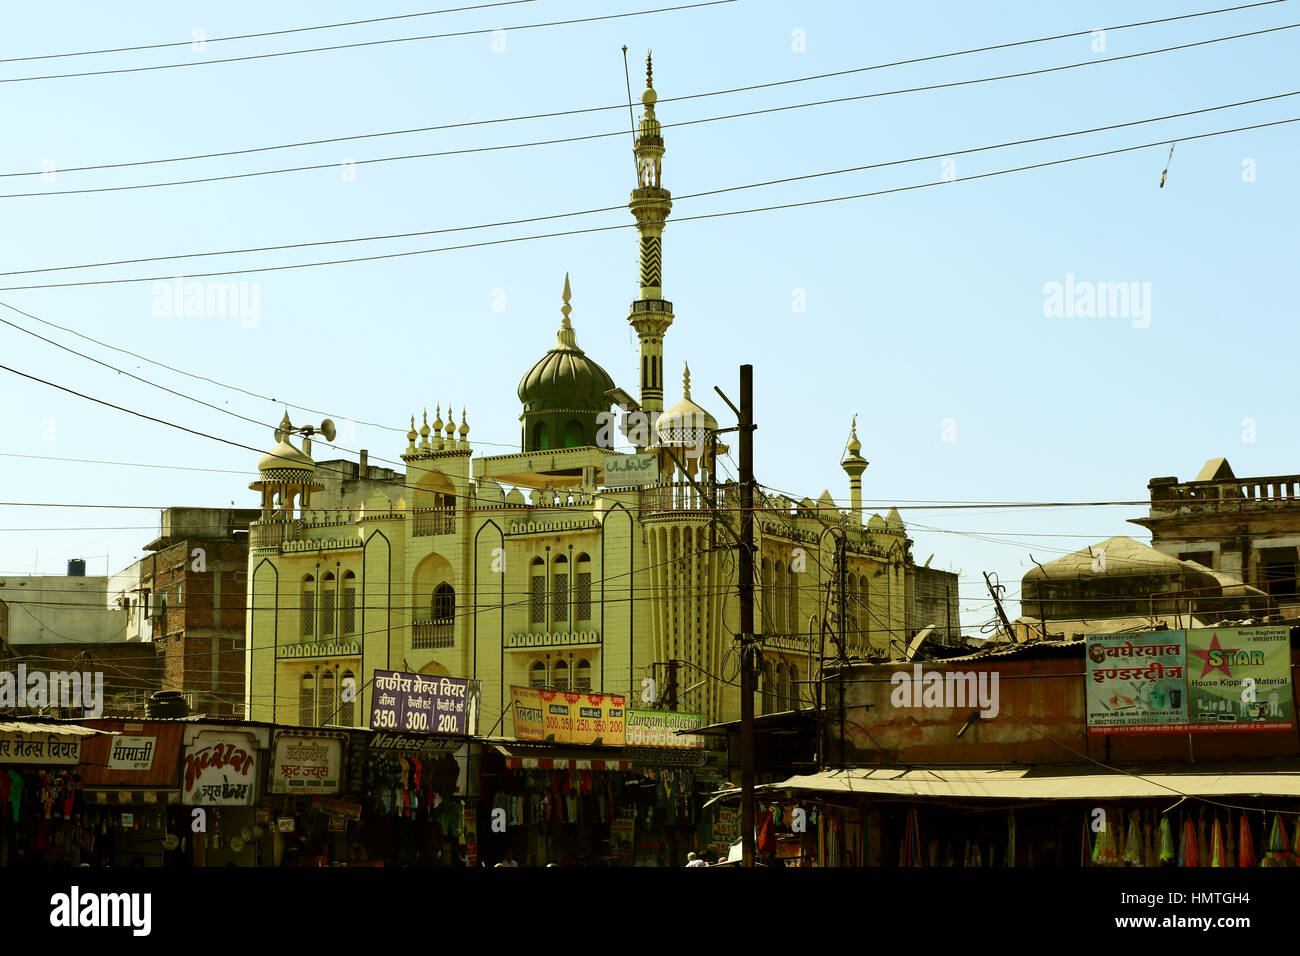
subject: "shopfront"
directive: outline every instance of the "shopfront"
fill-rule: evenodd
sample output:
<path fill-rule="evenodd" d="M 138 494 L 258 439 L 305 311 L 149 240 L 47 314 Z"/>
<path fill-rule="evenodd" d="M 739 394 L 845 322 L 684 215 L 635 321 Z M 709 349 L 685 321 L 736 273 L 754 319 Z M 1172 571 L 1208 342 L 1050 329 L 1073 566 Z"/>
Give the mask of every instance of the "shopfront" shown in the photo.
<path fill-rule="evenodd" d="M 246 724 L 206 724 L 186 722 L 183 726 L 183 753 L 180 774 L 181 802 L 189 814 L 192 865 L 206 867 L 235 867 L 268 865 L 272 857 L 272 838 L 267 828 L 263 784 L 269 759 L 271 728 Z"/>
<path fill-rule="evenodd" d="M 0 867 L 71 865 L 92 861 L 96 842 L 86 823 L 79 766 L 83 744 L 103 732 L 79 725 L 25 719 L 0 721 Z"/>
<path fill-rule="evenodd" d="M 84 783 L 82 819 L 89 836 L 82 840 L 91 857 L 86 861 L 113 866 L 175 867 L 192 865 L 190 818 L 180 803 L 179 765 L 184 727 L 181 723 L 161 720 L 121 720 L 99 719 L 82 723 L 112 734 L 89 738 L 84 742 L 78 771 Z"/>

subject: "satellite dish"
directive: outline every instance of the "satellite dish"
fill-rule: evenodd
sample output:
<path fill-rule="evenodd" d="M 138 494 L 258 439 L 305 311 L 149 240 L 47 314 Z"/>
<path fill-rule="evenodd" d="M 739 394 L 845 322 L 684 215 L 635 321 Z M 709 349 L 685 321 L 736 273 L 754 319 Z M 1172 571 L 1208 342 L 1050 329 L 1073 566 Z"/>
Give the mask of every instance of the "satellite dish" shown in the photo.
<path fill-rule="evenodd" d="M 332 420 L 327 418 L 323 421 L 320 429 L 328 442 L 332 442 L 336 435 L 336 429 Z"/>

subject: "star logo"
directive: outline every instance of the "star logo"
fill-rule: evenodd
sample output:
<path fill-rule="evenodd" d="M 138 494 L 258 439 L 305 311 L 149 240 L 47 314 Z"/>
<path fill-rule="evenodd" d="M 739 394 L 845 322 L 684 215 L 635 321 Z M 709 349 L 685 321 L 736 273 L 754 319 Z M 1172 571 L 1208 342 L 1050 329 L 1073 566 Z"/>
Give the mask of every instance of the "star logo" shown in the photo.
<path fill-rule="evenodd" d="M 1216 670 L 1221 670 L 1226 677 L 1232 678 L 1228 663 L 1232 656 L 1239 652 L 1238 648 L 1225 649 L 1221 646 L 1216 632 L 1212 637 L 1210 649 L 1189 649 L 1191 653 L 1200 657 L 1204 665 L 1200 677 L 1203 678 L 1209 673 Z"/>

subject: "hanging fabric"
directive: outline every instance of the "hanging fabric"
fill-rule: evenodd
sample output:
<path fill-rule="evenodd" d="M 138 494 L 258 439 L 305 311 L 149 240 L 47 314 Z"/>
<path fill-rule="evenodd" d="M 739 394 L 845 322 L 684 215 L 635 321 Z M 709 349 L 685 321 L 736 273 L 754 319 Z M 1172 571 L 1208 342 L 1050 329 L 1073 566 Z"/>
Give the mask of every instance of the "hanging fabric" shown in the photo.
<path fill-rule="evenodd" d="M 1254 867 L 1258 865 L 1258 859 L 1255 853 L 1253 840 L 1249 822 L 1249 813 L 1243 812 L 1241 816 L 1239 846 L 1239 867 Z"/>
<path fill-rule="evenodd" d="M 1175 846 L 1169 814 L 1163 814 L 1160 819 L 1159 832 L 1160 843 L 1159 854 L 1159 862 L 1166 863 L 1174 861 L 1178 856 Z"/>

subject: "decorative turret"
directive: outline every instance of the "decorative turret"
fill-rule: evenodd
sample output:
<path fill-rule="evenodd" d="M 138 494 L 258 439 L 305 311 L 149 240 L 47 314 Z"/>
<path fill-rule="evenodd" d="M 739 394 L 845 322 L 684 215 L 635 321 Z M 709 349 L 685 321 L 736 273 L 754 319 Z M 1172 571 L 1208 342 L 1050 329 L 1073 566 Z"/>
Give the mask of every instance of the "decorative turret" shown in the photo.
<path fill-rule="evenodd" d="M 250 484 L 250 489 L 262 493 L 262 519 L 266 520 L 278 515 L 287 520 L 293 516 L 296 499 L 300 508 L 309 508 L 311 492 L 322 490 L 325 486 L 315 481 L 315 465 L 310 455 L 291 444 L 289 438 L 296 432 L 302 432 L 306 445 L 316 429 L 308 427 L 295 429 L 292 425 L 286 411 L 280 424 L 273 432 L 278 444 L 258 460 L 259 480 Z M 327 418 L 320 429 L 328 442 L 334 438 L 333 424 Z"/>
<path fill-rule="evenodd" d="M 673 321 L 672 303 L 662 298 L 662 232 L 672 207 L 670 194 L 661 184 L 662 160 L 665 150 L 660 126 L 653 110 L 658 96 L 653 88 L 651 55 L 646 56 L 646 88 L 642 93 L 643 113 L 634 146 L 639 186 L 632 191 L 629 208 L 636 220 L 639 234 L 639 260 L 640 298 L 632 303 L 628 321 L 636 329 L 640 343 L 640 404 L 645 413 L 652 417 L 663 410 L 663 336 Z"/>
<path fill-rule="evenodd" d="M 856 434 L 856 414 L 852 421 L 850 438 L 847 445 L 847 452 L 840 465 L 848 475 L 850 480 L 850 508 L 849 517 L 851 524 L 860 526 L 862 522 L 862 486 L 861 477 L 869 463 L 860 455 L 861 445 Z"/>
<path fill-rule="evenodd" d="M 520 381 L 517 394 L 524 407 L 520 418 L 522 425 L 522 450 L 526 452 L 596 445 L 599 415 L 608 411 L 611 404 L 605 393 L 615 387 L 612 379 L 604 369 L 585 355 L 576 343 L 576 336 L 569 317 L 572 310 L 569 278 L 567 272 L 563 289 L 562 321 L 555 346 L 542 357 Z"/>

